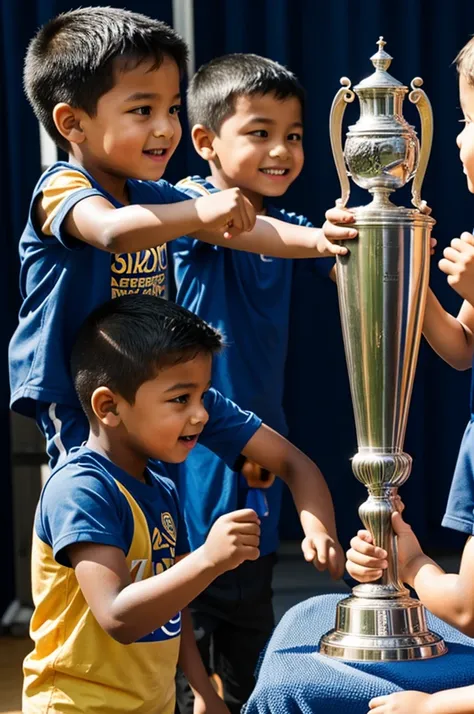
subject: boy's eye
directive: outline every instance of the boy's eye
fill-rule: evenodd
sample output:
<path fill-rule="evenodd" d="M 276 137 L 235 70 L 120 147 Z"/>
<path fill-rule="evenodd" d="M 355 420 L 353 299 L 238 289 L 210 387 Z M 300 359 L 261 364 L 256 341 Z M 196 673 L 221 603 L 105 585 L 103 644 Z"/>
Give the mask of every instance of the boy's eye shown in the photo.
<path fill-rule="evenodd" d="M 144 106 L 131 110 L 131 113 L 133 113 L 137 114 L 141 116 L 148 116 L 151 114 L 152 110 L 151 106 Z"/>
<path fill-rule="evenodd" d="M 189 398 L 189 394 L 183 394 L 170 400 L 172 403 L 185 404 L 188 402 Z"/>
<path fill-rule="evenodd" d="M 173 115 L 175 114 L 179 114 L 179 113 L 181 110 L 181 105 L 175 105 L 170 108 L 169 113 Z"/>
<path fill-rule="evenodd" d="M 288 135 L 288 140 L 291 141 L 302 141 L 302 135 L 299 133 L 298 133 L 295 132 Z"/>
<path fill-rule="evenodd" d="M 266 138 L 268 137 L 268 133 L 267 131 L 262 129 L 263 130 L 257 130 L 250 132 L 250 135 L 256 136 L 260 138 Z"/>

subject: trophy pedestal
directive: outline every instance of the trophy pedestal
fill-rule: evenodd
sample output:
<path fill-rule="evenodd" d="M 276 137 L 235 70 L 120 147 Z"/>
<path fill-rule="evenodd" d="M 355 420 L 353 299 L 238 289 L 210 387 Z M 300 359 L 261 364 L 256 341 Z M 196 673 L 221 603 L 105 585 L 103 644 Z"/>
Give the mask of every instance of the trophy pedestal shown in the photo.
<path fill-rule="evenodd" d="M 427 627 L 424 606 L 417 600 L 409 597 L 406 590 L 392 598 L 382 598 L 376 597 L 384 586 L 370 585 L 355 587 L 354 593 L 359 593 L 342 600 L 337 606 L 336 627 L 321 638 L 320 645 L 320 653 L 335 658 L 356 661 L 408 661 L 428 659 L 446 654 L 447 649 L 442 638 L 435 633 L 429 631 Z"/>

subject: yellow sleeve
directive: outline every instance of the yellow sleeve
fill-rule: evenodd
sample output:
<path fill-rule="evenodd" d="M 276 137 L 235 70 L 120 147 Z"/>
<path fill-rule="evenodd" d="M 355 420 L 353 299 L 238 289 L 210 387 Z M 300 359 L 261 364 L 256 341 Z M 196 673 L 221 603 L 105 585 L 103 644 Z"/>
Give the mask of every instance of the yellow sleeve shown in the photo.
<path fill-rule="evenodd" d="M 53 235 L 51 225 L 64 200 L 74 191 L 90 188 L 93 187 L 85 175 L 78 171 L 71 169 L 65 169 L 54 174 L 46 185 L 42 189 L 42 196 L 40 202 L 46 217 L 42 227 L 42 233 L 49 236 Z"/>

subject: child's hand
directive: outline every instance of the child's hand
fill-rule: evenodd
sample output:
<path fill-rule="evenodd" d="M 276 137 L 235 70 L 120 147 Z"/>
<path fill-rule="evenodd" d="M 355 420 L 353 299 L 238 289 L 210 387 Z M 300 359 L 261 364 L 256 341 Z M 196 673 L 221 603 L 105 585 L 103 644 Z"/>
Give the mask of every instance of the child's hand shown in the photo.
<path fill-rule="evenodd" d="M 369 712 L 366 714 L 428 714 L 429 710 L 429 702 L 432 695 L 416 691 L 406 691 L 402 692 L 398 692 L 388 695 L 375 698 L 369 702 Z"/>
<path fill-rule="evenodd" d="M 322 230 L 326 239 L 330 242 L 351 239 L 357 237 L 357 231 L 349 225 L 355 221 L 355 216 L 347 209 L 336 206 L 330 209 L 326 213 L 326 220 L 323 226 Z M 347 227 L 335 224 L 347 224 Z"/>
<path fill-rule="evenodd" d="M 203 546 L 203 552 L 208 566 L 221 573 L 235 568 L 246 560 L 257 560 L 259 556 L 260 528 L 260 521 L 256 513 L 251 509 L 242 509 L 224 515 L 217 519 L 210 531 Z"/>
<path fill-rule="evenodd" d="M 448 276 L 447 281 L 449 284 L 457 293 L 471 304 L 474 304 L 474 236 L 464 231 L 460 238 L 456 238 L 452 240 L 450 246 L 443 251 L 444 258 L 439 261 L 439 269 Z"/>
<path fill-rule="evenodd" d="M 222 232 L 224 238 L 229 239 L 238 234 L 252 229 L 256 221 L 256 212 L 250 201 L 244 196 L 239 188 L 232 188 L 195 199 L 195 207 L 203 228 Z"/>
<path fill-rule="evenodd" d="M 320 571 L 328 569 L 330 574 L 333 579 L 338 579 L 342 576 L 344 569 L 344 553 L 340 543 L 325 532 L 315 532 L 306 536 L 301 545 L 302 550 L 306 561 L 313 563 L 316 568 Z"/>
<path fill-rule="evenodd" d="M 387 566 L 387 554 L 385 550 L 374 545 L 372 537 L 369 531 L 365 530 L 359 530 L 357 536 L 352 539 L 350 543 L 351 547 L 346 554 L 347 559 L 346 566 L 347 571 L 353 578 L 362 583 L 375 581 L 381 577 L 383 571 Z"/>
<path fill-rule="evenodd" d="M 352 577 L 360 582 L 371 582 L 381 577 L 383 571 L 387 566 L 387 552 L 381 548 L 374 546 L 371 534 L 365 530 L 361 530 L 356 537 L 351 540 L 351 547 L 347 554 L 346 569 Z M 410 582 L 413 576 L 412 571 L 416 559 L 424 554 L 418 541 L 409 524 L 405 523 L 399 510 L 392 513 L 392 524 L 394 531 L 398 537 L 398 556 L 401 580 Z"/>

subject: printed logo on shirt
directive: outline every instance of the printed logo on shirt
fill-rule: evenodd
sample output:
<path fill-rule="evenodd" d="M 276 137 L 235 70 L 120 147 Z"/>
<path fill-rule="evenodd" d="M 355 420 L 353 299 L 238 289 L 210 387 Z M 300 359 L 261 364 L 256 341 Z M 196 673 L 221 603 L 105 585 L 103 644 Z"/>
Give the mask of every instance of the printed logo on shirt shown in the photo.
<path fill-rule="evenodd" d="M 161 514 L 161 518 L 162 524 L 165 530 L 170 537 L 172 542 L 172 546 L 176 544 L 176 528 L 172 516 L 167 512 Z"/>
<path fill-rule="evenodd" d="M 120 253 L 112 256 L 111 267 L 111 297 L 115 298 L 127 294 L 150 294 L 167 298 L 167 271 L 168 267 L 166 245 L 156 247 L 132 253 Z"/>
<path fill-rule="evenodd" d="M 273 262 L 273 258 L 263 255 L 265 254 L 260 254 L 260 258 L 262 262 Z"/>

